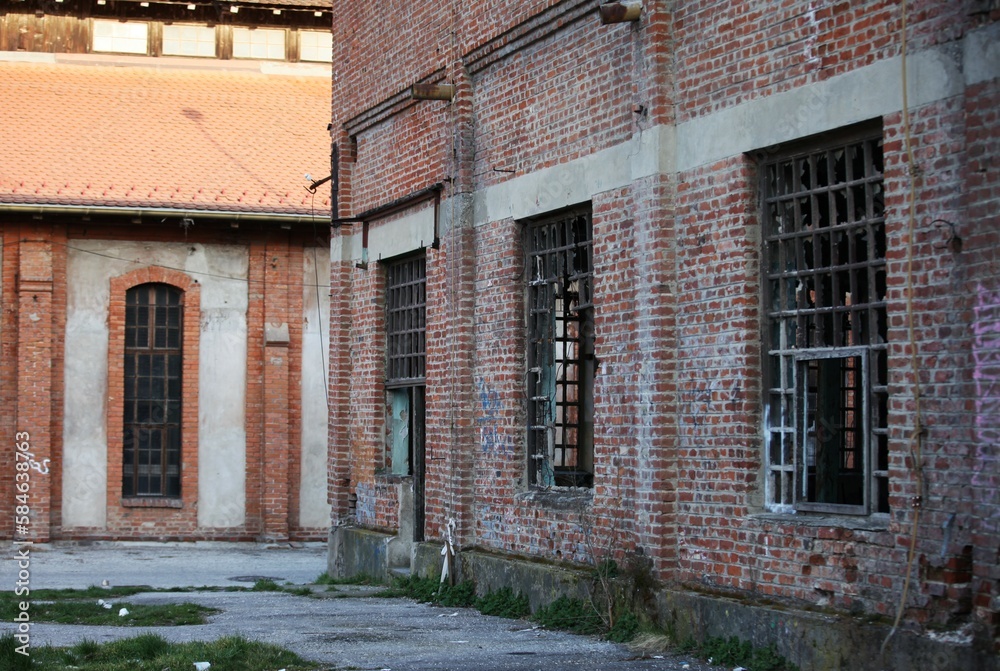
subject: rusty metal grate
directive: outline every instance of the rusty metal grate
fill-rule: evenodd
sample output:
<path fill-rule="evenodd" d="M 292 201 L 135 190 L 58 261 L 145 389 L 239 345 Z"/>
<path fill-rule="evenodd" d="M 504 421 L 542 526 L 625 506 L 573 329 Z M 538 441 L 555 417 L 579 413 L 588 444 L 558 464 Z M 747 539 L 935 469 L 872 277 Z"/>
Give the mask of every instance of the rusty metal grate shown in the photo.
<path fill-rule="evenodd" d="M 426 356 L 426 260 L 422 255 L 388 263 L 386 267 L 386 285 L 387 305 L 386 320 L 387 342 L 387 386 L 402 384 L 409 385 L 424 379 Z"/>
<path fill-rule="evenodd" d="M 528 316 L 529 470 L 531 483 L 541 486 L 593 486 L 593 379 L 594 375 L 593 264 L 592 222 L 589 211 L 568 213 L 527 224 Z"/>
<path fill-rule="evenodd" d="M 811 510 L 859 514 L 888 511 L 888 481 L 886 267 L 881 133 L 869 131 L 769 158 L 762 164 L 764 302 L 766 313 L 767 446 L 768 462 L 767 501 L 775 510 Z"/>
<path fill-rule="evenodd" d="M 178 497 L 180 493 L 181 452 L 182 350 L 182 291 L 164 284 L 146 284 L 127 290 L 126 297 L 125 332 L 123 458 L 123 496 L 147 496 Z"/>

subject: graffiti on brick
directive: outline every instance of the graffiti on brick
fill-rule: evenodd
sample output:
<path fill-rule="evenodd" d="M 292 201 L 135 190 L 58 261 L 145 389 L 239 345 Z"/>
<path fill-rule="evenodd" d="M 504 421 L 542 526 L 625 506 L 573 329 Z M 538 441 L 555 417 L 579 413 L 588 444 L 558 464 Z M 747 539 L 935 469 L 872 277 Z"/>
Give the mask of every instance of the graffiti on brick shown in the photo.
<path fill-rule="evenodd" d="M 376 520 L 376 499 L 375 492 L 367 485 L 363 483 L 359 483 L 356 491 L 357 497 L 355 513 L 356 523 L 363 525 L 373 525 Z"/>
<path fill-rule="evenodd" d="M 495 511 L 491 506 L 487 506 L 480 509 L 477 522 L 478 540 L 482 543 L 496 547 L 503 547 L 505 529 L 509 526 L 505 524 L 504 516 L 501 512 Z"/>
<path fill-rule="evenodd" d="M 477 423 L 479 427 L 480 441 L 483 452 L 507 454 L 514 452 L 513 438 L 501 430 L 500 425 L 502 421 L 502 403 L 498 392 L 489 386 L 484 379 L 480 378 L 477 383 L 480 406 L 480 413 L 477 417 Z"/>
<path fill-rule="evenodd" d="M 973 348 L 974 369 L 973 374 L 976 390 L 976 415 L 977 459 L 972 483 L 996 494 L 995 484 L 996 463 L 1000 457 L 997 451 L 1000 444 L 1000 290 L 990 290 L 980 285 L 974 310 L 973 333 L 974 337 Z"/>

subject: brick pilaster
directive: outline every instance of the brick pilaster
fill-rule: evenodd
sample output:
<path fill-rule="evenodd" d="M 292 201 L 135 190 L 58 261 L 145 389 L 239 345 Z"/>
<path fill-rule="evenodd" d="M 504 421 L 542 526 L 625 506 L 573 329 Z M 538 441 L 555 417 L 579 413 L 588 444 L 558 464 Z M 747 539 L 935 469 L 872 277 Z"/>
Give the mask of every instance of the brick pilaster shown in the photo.
<path fill-rule="evenodd" d="M 52 387 L 52 325 L 53 253 L 50 227 L 24 226 L 21 231 L 18 260 L 17 301 L 18 305 L 17 330 L 18 334 L 17 369 L 16 428 L 18 441 L 28 442 L 31 465 L 28 502 L 30 522 L 27 530 L 15 529 L 16 536 L 44 542 L 50 538 L 51 479 L 52 415 L 51 401 Z"/>

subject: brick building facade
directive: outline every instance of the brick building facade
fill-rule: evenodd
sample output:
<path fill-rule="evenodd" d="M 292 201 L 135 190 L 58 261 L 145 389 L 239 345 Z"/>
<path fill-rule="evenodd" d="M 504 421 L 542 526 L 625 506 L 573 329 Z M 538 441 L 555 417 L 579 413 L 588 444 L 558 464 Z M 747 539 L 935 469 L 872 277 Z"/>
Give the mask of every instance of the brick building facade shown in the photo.
<path fill-rule="evenodd" d="M 0 457 L 0 538 L 189 540 L 316 539 L 326 537 L 326 359 L 329 192 L 303 190 L 305 172 L 325 176 L 328 165 L 329 51 L 317 63 L 306 45 L 329 38 L 329 3 L 273 3 L 287 12 L 248 8 L 239 15 L 200 3 L 87 2 L 5 3 L 0 21 L 0 142 L 0 229 L 2 236 L 0 295 L 0 425 L 10 447 Z"/>
<path fill-rule="evenodd" d="M 540 0 L 516 4 L 481 0 L 462 4 L 335 5 L 333 98 L 336 185 L 332 259 L 330 498 L 333 509 L 332 569 L 422 567 L 422 549 L 453 534 L 462 567 L 474 575 L 476 554 L 583 566 L 640 556 L 668 592 L 677 589 L 891 621 L 904 598 L 903 629 L 957 628 L 992 650 L 1000 604 L 998 301 L 998 7 L 982 1 L 838 2 L 643 2 L 638 20 L 603 24 L 595 0 Z M 859 644 L 838 658 L 866 669 L 872 649 Z M 827 668 L 807 652 L 786 647 L 787 654 L 807 668 Z M 953 650 L 920 668 L 947 668 L 965 657 Z"/>

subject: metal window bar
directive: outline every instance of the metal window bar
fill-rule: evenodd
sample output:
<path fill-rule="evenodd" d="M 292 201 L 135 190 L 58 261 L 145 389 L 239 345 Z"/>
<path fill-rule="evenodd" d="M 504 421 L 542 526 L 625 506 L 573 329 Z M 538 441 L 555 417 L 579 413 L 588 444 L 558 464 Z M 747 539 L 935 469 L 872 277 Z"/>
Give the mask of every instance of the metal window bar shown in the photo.
<path fill-rule="evenodd" d="M 764 288 L 767 316 L 765 374 L 767 381 L 767 503 L 772 510 L 818 507 L 833 511 L 857 512 L 856 497 L 842 492 L 834 502 L 817 502 L 818 491 L 807 486 L 803 462 L 807 427 L 801 426 L 807 393 L 800 385 L 799 357 L 804 353 L 863 347 L 870 363 L 865 387 L 846 392 L 842 403 L 867 408 L 867 431 L 839 447 L 843 461 L 862 466 L 866 476 L 864 512 L 888 512 L 888 452 L 886 342 L 886 244 L 884 217 L 882 143 L 879 135 L 849 137 L 822 148 L 813 148 L 768 159 L 762 166 Z M 853 395 L 864 394 L 864 405 Z"/>
<path fill-rule="evenodd" d="M 531 223 L 527 227 L 528 244 L 529 432 L 529 475 L 532 483 L 541 486 L 593 486 L 593 250 L 591 217 L 589 213 L 576 213 Z"/>
<path fill-rule="evenodd" d="M 426 260 L 423 255 L 388 263 L 386 273 L 387 386 L 418 383 L 424 380 L 426 373 Z"/>
<path fill-rule="evenodd" d="M 123 496 L 180 497 L 181 488 L 182 318 L 182 291 L 164 284 L 145 284 L 128 290 L 126 294 L 123 431 Z"/>

